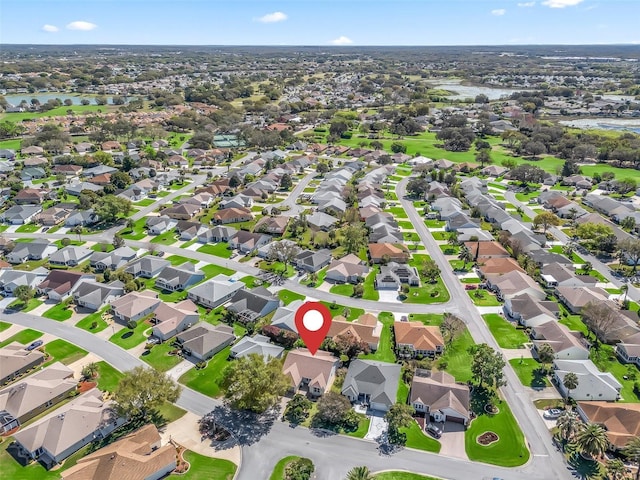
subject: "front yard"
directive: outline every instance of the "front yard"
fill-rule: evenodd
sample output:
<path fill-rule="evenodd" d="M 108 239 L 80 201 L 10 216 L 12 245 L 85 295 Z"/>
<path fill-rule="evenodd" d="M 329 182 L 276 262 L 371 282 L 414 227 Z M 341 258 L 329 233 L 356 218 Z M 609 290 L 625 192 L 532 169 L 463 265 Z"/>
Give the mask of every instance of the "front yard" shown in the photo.
<path fill-rule="evenodd" d="M 8 338 L 4 341 L 0 343 L 0 348 L 5 346 L 13 342 L 17 342 L 23 345 L 29 344 L 43 335 L 43 333 L 35 330 L 29 329 L 25 329 L 21 331 Z"/>
<path fill-rule="evenodd" d="M 108 327 L 108 325 L 106 321 L 102 319 L 102 317 L 104 310 L 92 313 L 84 318 L 78 322 L 75 326 L 84 330 L 94 333 L 100 332 Z"/>
<path fill-rule="evenodd" d="M 413 422 L 411 426 L 400 431 L 406 433 L 406 446 L 410 448 L 436 453 L 439 453 L 441 446 L 440 442 L 429 436 L 425 433 L 417 422 Z"/>
<path fill-rule="evenodd" d="M 166 372 L 177 365 L 182 361 L 182 357 L 178 355 L 171 355 L 168 353 L 177 349 L 172 346 L 170 342 L 166 342 L 162 344 L 154 345 L 151 350 L 146 350 L 140 357 L 142 360 L 161 372 Z"/>
<path fill-rule="evenodd" d="M 472 355 L 467 350 L 475 344 L 468 330 L 465 328 L 464 332 L 455 339 L 445 348 L 445 352 L 437 362 L 438 369 L 443 370 L 454 376 L 457 382 L 467 382 L 472 379 L 471 368 Z"/>
<path fill-rule="evenodd" d="M 523 344 L 529 341 L 529 339 L 523 330 L 516 328 L 513 323 L 509 322 L 503 317 L 497 314 L 487 314 L 482 315 L 496 341 L 501 348 L 510 349 L 514 349 L 521 348 Z"/>
<path fill-rule="evenodd" d="M 223 242 L 212 244 L 207 244 L 202 246 L 197 249 L 198 252 L 217 256 L 226 259 L 230 258 L 232 251 L 228 248 L 228 244 Z"/>
<path fill-rule="evenodd" d="M 379 321 L 383 324 L 378 347 L 377 352 L 359 356 L 359 358 L 379 361 L 391 363 L 396 363 L 396 358 L 391 338 L 391 331 L 394 321 L 394 317 L 392 313 L 386 312 L 381 312 L 378 317 Z"/>
<path fill-rule="evenodd" d="M 478 290 L 467 291 L 467 293 L 470 297 L 476 306 L 499 306 L 503 304 L 495 297 L 495 295 L 483 289 L 476 289 Z"/>
<path fill-rule="evenodd" d="M 68 365 L 86 356 L 88 352 L 72 344 L 61 339 L 58 339 L 44 344 L 44 351 L 52 358 L 48 361 L 52 363 L 58 361 L 66 365 Z"/>
<path fill-rule="evenodd" d="M 304 300 L 306 297 L 303 295 L 284 289 L 279 291 L 278 292 L 278 296 L 284 303 L 286 305 L 296 300 Z"/>
<path fill-rule="evenodd" d="M 230 461 L 222 459 L 204 456 L 189 450 L 184 453 L 184 458 L 190 465 L 190 469 L 184 475 L 171 475 L 171 478 L 181 478 L 185 480 L 209 480 L 213 479 L 220 480 L 232 480 L 237 469 L 236 465 Z"/>
<path fill-rule="evenodd" d="M 230 353 L 231 345 L 216 354 L 207 362 L 207 366 L 203 369 L 192 368 L 180 377 L 179 382 L 190 388 L 210 397 L 218 397 L 221 393 L 218 383 L 223 371 L 227 364 L 227 359 Z"/>
<path fill-rule="evenodd" d="M 51 308 L 42 314 L 43 317 L 59 321 L 63 321 L 67 320 L 71 317 L 73 313 L 67 302 L 63 302 L 56 305 Z"/>
<path fill-rule="evenodd" d="M 151 328 L 151 325 L 143 321 L 138 321 L 136 328 L 132 330 L 128 328 L 125 328 L 111 336 L 108 340 L 124 349 L 130 349 L 145 341 L 146 337 L 144 333 L 146 330 Z"/>
<path fill-rule="evenodd" d="M 546 374 L 541 371 L 542 365 L 536 359 L 530 358 L 519 358 L 508 360 L 519 379 L 524 386 L 538 389 L 547 387 L 551 385 Z"/>

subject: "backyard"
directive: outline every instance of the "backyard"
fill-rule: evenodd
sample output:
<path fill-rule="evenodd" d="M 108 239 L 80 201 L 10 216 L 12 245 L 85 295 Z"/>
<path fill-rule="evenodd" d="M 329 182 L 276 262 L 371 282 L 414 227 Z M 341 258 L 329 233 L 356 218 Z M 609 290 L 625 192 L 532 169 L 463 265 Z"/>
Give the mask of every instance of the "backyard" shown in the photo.
<path fill-rule="evenodd" d="M 528 337 L 523 330 L 517 328 L 503 317 L 497 314 L 487 314 L 482 315 L 496 341 L 501 348 L 512 349 L 522 348 L 523 344 L 529 341 Z"/>

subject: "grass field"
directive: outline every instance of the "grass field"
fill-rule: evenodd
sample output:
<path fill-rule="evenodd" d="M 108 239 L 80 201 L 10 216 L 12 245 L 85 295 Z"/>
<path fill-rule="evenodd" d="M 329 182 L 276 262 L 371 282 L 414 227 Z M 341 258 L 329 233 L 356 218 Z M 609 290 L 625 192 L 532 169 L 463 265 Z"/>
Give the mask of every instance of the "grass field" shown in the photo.
<path fill-rule="evenodd" d="M 500 306 L 501 302 L 495 297 L 495 295 L 490 293 L 485 290 L 475 290 L 471 291 L 467 291 L 474 304 L 478 306 Z"/>
<path fill-rule="evenodd" d="M 619 362 L 614 352 L 614 347 L 610 345 L 600 345 L 599 350 L 591 349 L 590 358 L 602 372 L 611 372 L 622 386 L 621 392 L 622 402 L 631 402 L 635 403 L 640 402 L 640 397 L 634 393 L 633 387 L 634 385 L 633 375 L 637 375 L 637 368 L 632 365 L 624 365 Z"/>
<path fill-rule="evenodd" d="M 364 314 L 364 310 L 359 308 L 346 307 L 340 304 L 333 302 L 329 302 L 321 301 L 321 303 L 328 307 L 332 317 L 342 315 L 346 317 L 348 321 L 352 321 L 356 319 L 360 316 Z"/>
<path fill-rule="evenodd" d="M 70 109 L 74 114 L 85 113 L 106 112 L 115 110 L 117 107 L 110 105 L 73 105 L 71 106 L 63 106 L 55 108 L 45 112 L 21 112 L 0 114 L 0 119 L 18 123 L 27 120 L 38 118 L 60 116 L 67 116 Z M 60 98 L 66 98 L 63 94 Z"/>
<path fill-rule="evenodd" d="M 434 477 L 426 476 L 421 475 L 413 473 L 400 471 L 390 471 L 377 474 L 373 477 L 373 480 L 441 480 Z"/>
<path fill-rule="evenodd" d="M 232 251 L 228 248 L 228 244 L 223 242 L 213 244 L 207 244 L 202 246 L 197 249 L 197 251 L 203 253 L 217 256 L 223 258 L 230 258 Z"/>
<path fill-rule="evenodd" d="M 205 395 L 212 397 L 218 397 L 221 393 L 218 381 L 221 377 L 222 372 L 227 364 L 227 359 L 230 353 L 231 346 L 229 346 L 216 354 L 213 358 L 208 361 L 207 366 L 203 369 L 199 369 L 192 368 L 180 377 L 179 382 Z"/>
<path fill-rule="evenodd" d="M 88 352 L 72 344 L 61 339 L 58 339 L 44 344 L 45 352 L 52 357 L 50 361 L 53 362 L 58 361 L 66 365 L 68 365 L 86 356 Z"/>
<path fill-rule="evenodd" d="M 108 325 L 106 321 L 102 319 L 102 314 L 104 313 L 104 309 L 87 316 L 78 322 L 75 326 L 84 330 L 94 333 L 100 332 L 108 327 Z M 92 327 L 94 322 L 96 322 L 96 326 Z"/>
<path fill-rule="evenodd" d="M 145 330 L 149 329 L 150 325 L 145 322 L 138 321 L 136 328 L 132 330 L 128 328 L 124 328 L 110 337 L 109 341 L 119 346 L 124 349 L 130 349 L 142 343 L 146 338 L 144 334 Z"/>
<path fill-rule="evenodd" d="M 492 416 L 481 411 L 476 411 L 477 416 L 471 423 L 465 434 L 465 450 L 470 460 L 508 467 L 512 467 L 522 465 L 528 461 L 530 454 L 526 446 L 524 437 L 506 402 L 500 401 L 497 406 L 500 412 Z M 499 440 L 487 446 L 483 446 L 476 442 L 476 437 L 488 431 L 498 434 Z"/>
<path fill-rule="evenodd" d="M 394 347 L 391 337 L 391 331 L 394 321 L 394 317 L 392 313 L 386 312 L 381 312 L 378 317 L 379 321 L 383 324 L 383 326 L 377 351 L 374 353 L 370 353 L 365 355 L 361 355 L 360 358 L 365 359 L 374 360 L 392 363 L 395 363 L 396 359 L 393 347 Z"/>
<path fill-rule="evenodd" d="M 182 361 L 182 357 L 178 355 L 169 355 L 169 352 L 175 349 L 170 343 L 161 343 L 163 344 L 154 345 L 151 350 L 148 350 L 143 353 L 140 358 L 147 363 L 161 372 L 166 372 Z"/>
<path fill-rule="evenodd" d="M 514 325 L 503 317 L 497 314 L 485 314 L 487 315 L 482 315 L 496 341 L 501 348 L 510 349 L 520 348 L 522 344 L 526 343 L 529 339 L 523 330 L 516 329 Z"/>
<path fill-rule="evenodd" d="M 346 284 L 339 284 L 333 285 L 330 289 L 330 293 L 343 296 L 352 297 L 354 292 L 354 286 L 348 283 Z"/>
<path fill-rule="evenodd" d="M 99 390 L 111 392 L 114 391 L 120 380 L 124 375 L 109 364 L 103 361 L 101 361 L 96 363 L 97 367 L 98 375 L 97 381 Z"/>
<path fill-rule="evenodd" d="M 300 294 L 284 289 L 278 292 L 278 296 L 284 303 L 286 305 L 296 300 L 303 300 L 306 298 L 304 295 Z"/>
<path fill-rule="evenodd" d="M 301 459 L 303 457 L 295 456 L 287 456 L 278 461 L 274 468 L 269 480 L 284 480 L 284 473 L 286 468 L 288 464 L 294 461 Z"/>
<path fill-rule="evenodd" d="M 379 267 L 375 266 L 365 279 L 363 286 L 364 289 L 362 298 L 367 300 L 379 301 L 379 292 L 375 288 L 375 279 L 376 275 L 379 271 Z"/>
<path fill-rule="evenodd" d="M 524 386 L 538 389 L 550 386 L 550 383 L 546 375 L 540 371 L 541 364 L 536 360 L 532 358 L 526 358 L 518 359 L 517 358 L 509 360 L 509 361 L 519 379 Z"/>
<path fill-rule="evenodd" d="M 184 452 L 184 458 L 190 465 L 190 469 L 186 474 L 180 475 L 172 475 L 168 478 L 177 479 L 179 478 L 187 480 L 232 480 L 237 469 L 236 465 L 230 461 L 222 459 L 207 457 L 191 451 Z"/>
<path fill-rule="evenodd" d="M 73 314 L 72 310 L 68 306 L 68 305 L 63 302 L 54 306 L 42 314 L 43 317 L 59 321 L 64 321 L 69 319 Z"/>
<path fill-rule="evenodd" d="M 457 382 L 467 382 L 472 379 L 471 368 L 471 363 L 472 357 L 467 349 L 475 344 L 468 330 L 465 328 L 465 332 L 452 341 L 450 345 L 446 347 L 445 352 L 438 362 L 438 368 L 446 371 L 455 377 Z"/>
<path fill-rule="evenodd" d="M 12 324 L 11 323 L 3 322 L 0 321 L 0 332 L 6 330 L 12 326 Z"/>
<path fill-rule="evenodd" d="M 43 335 L 43 333 L 35 330 L 29 329 L 25 329 L 21 331 L 8 338 L 4 341 L 0 343 L 0 347 L 3 347 L 13 342 L 17 342 L 23 345 L 29 344 Z"/>

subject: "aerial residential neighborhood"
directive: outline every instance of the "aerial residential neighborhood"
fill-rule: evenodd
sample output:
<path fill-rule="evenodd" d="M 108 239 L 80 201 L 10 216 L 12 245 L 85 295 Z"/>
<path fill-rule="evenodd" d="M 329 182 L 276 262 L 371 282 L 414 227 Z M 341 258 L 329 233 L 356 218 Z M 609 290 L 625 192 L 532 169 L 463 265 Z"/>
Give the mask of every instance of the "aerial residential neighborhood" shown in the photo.
<path fill-rule="evenodd" d="M 640 478 L 640 124 L 640 49 L 632 45 L 492 47 L 355 47 L 340 36 L 330 47 L 149 47 L 82 45 L 2 45 L 0 71 L 0 477 L 21 480 L 143 480 L 164 478 L 246 480 L 623 479 Z M 315 345 L 300 315 L 310 304 L 327 313 Z M 578 2 L 555 0 L 512 7 L 535 12 L 577 8 Z M 98 28 L 80 20 L 63 28 L 47 24 L 40 33 L 70 35 Z M 254 29 L 294 19 L 276 12 L 251 21 Z M 512 8 L 489 11 L 490 17 L 504 17 Z"/>

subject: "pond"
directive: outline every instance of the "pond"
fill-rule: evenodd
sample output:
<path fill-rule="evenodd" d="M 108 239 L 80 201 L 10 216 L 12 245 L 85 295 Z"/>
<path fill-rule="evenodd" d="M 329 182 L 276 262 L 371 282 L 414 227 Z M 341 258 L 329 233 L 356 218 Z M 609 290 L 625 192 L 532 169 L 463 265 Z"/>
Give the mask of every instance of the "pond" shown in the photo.
<path fill-rule="evenodd" d="M 433 88 L 447 90 L 453 92 L 453 95 L 447 97 L 452 98 L 454 97 L 458 99 L 473 98 L 480 94 L 484 94 L 491 100 L 498 100 L 504 96 L 508 96 L 515 92 L 524 91 L 528 90 L 524 88 L 487 87 L 483 86 L 462 85 L 460 80 L 448 80 L 444 81 L 439 81 L 433 84 Z"/>
<path fill-rule="evenodd" d="M 590 118 L 582 118 L 584 119 L 562 120 L 558 122 L 563 125 L 583 129 L 590 129 L 613 130 L 627 131 L 636 133 L 640 133 L 640 118 L 630 119 L 612 119 Z"/>

